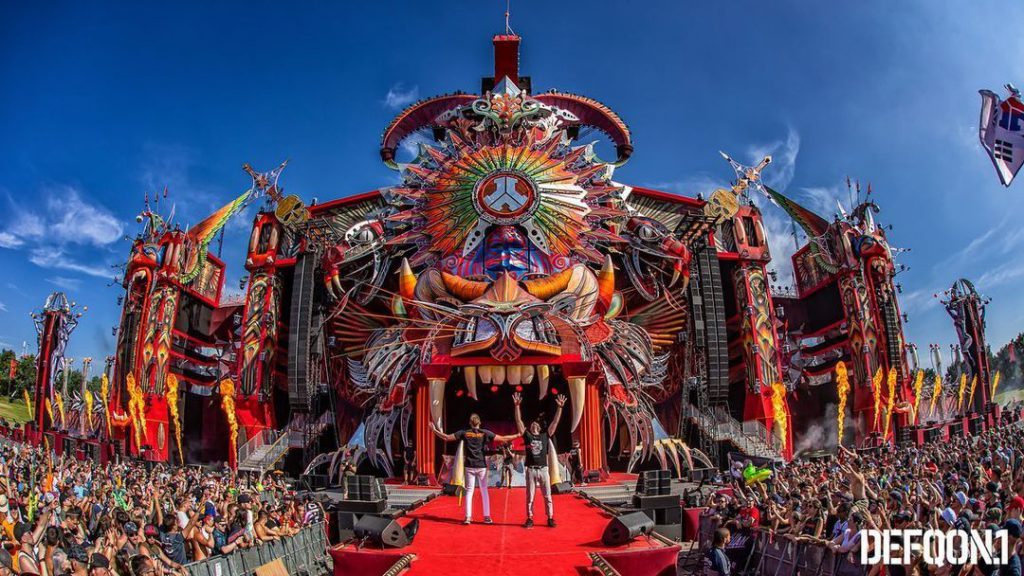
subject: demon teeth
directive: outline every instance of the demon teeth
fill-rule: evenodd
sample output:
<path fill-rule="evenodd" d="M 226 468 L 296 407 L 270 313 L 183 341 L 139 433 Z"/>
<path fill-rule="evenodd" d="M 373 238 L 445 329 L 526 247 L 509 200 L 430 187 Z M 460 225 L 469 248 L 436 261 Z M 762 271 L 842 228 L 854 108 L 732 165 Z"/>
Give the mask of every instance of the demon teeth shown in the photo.
<path fill-rule="evenodd" d="M 503 385 L 506 381 L 506 367 L 501 365 L 497 366 L 493 366 L 492 369 L 493 381 L 494 385 Z"/>
<path fill-rule="evenodd" d="M 475 400 L 477 399 L 477 367 L 473 366 L 466 366 L 464 369 L 465 383 L 469 397 Z"/>
<path fill-rule="evenodd" d="M 525 365 L 521 367 L 521 384 L 530 384 L 533 380 L 535 371 L 534 366 L 530 365 Z"/>
<path fill-rule="evenodd" d="M 507 382 L 509 386 L 519 386 L 522 382 L 522 367 L 517 365 L 507 366 L 506 372 Z"/>
<path fill-rule="evenodd" d="M 493 374 L 491 366 L 479 366 L 477 370 L 479 375 L 480 380 L 483 384 L 488 385 L 492 383 L 493 379 Z"/>
<path fill-rule="evenodd" d="M 539 398 L 542 399 L 547 395 L 550 377 L 550 367 L 547 365 L 539 365 L 536 367 L 536 371 L 538 382 L 538 386 Z"/>

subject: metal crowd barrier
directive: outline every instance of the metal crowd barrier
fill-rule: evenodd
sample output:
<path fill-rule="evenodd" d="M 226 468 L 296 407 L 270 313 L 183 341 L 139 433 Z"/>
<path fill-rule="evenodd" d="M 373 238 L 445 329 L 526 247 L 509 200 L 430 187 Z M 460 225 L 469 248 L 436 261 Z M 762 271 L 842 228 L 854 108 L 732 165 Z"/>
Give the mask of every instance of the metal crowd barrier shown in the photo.
<path fill-rule="evenodd" d="M 330 574 L 332 569 L 331 562 L 327 551 L 328 547 L 325 523 L 306 526 L 296 535 L 276 541 L 259 544 L 249 549 L 237 550 L 231 554 L 216 556 L 186 566 L 189 576 L 254 576 L 257 569 L 280 558 L 289 575 L 296 576 L 304 574 L 311 576 L 319 576 Z"/>

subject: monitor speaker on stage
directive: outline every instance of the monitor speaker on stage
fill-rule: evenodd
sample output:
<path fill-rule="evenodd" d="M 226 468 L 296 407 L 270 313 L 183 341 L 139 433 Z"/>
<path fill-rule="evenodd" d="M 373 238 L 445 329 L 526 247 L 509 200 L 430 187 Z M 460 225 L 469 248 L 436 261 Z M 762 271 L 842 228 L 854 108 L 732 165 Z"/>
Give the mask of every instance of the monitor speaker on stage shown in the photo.
<path fill-rule="evenodd" d="M 403 527 L 393 519 L 367 515 L 358 520 L 353 529 L 355 538 L 386 548 L 399 548 L 409 545 L 413 540 L 418 530 L 418 519 L 413 519 L 407 526 Z"/>
<path fill-rule="evenodd" d="M 635 492 L 645 496 L 656 496 L 669 494 L 671 489 L 671 473 L 666 470 L 643 471 L 637 481 Z"/>
<path fill-rule="evenodd" d="M 638 536 L 651 533 L 654 529 L 654 521 L 646 514 L 642 512 L 632 512 L 613 518 L 606 527 L 602 536 L 602 543 L 607 546 L 617 546 L 625 544 Z"/>
<path fill-rule="evenodd" d="M 350 500 L 373 501 L 382 500 L 387 498 L 387 493 L 382 479 L 368 475 L 353 475 L 344 477 L 344 486 L 346 493 L 346 499 Z"/>
<path fill-rule="evenodd" d="M 562 481 L 555 484 L 551 486 L 552 494 L 566 494 L 572 492 L 573 486 L 571 482 L 566 481 Z"/>

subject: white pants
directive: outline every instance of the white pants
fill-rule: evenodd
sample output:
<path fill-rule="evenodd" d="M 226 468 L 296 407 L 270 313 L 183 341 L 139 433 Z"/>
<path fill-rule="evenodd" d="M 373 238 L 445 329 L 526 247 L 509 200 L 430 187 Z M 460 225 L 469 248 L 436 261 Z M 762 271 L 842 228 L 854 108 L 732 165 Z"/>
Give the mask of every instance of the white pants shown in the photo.
<path fill-rule="evenodd" d="M 490 517 L 490 509 L 488 492 L 487 487 L 487 468 L 466 468 L 465 472 L 466 478 L 466 487 L 467 491 L 465 501 L 465 515 L 466 519 L 472 519 L 472 502 L 475 489 L 477 484 L 480 486 L 484 517 Z"/>
<path fill-rule="evenodd" d="M 533 517 L 533 507 L 535 492 L 538 484 L 545 501 L 545 508 L 548 519 L 553 517 L 553 502 L 552 498 L 549 471 L 547 466 L 538 468 L 526 467 L 525 471 L 527 500 L 526 498 L 527 514 L 528 519 Z"/>

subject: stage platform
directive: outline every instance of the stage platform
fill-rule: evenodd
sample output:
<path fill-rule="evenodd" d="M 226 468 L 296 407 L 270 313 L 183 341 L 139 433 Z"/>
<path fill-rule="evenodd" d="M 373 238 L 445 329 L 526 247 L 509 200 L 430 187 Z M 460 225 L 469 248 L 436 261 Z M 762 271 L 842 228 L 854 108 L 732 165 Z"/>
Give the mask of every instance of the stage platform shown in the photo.
<path fill-rule="evenodd" d="M 577 494 L 554 495 L 556 528 L 546 527 L 542 500 L 538 493 L 534 515 L 537 526 L 527 529 L 522 527 L 525 517 L 525 490 L 521 488 L 491 488 L 490 496 L 493 525 L 483 525 L 479 494 L 475 499 L 475 523 L 463 526 L 463 508 L 457 496 L 438 496 L 399 519 L 402 525 L 419 518 L 419 530 L 412 544 L 404 548 L 383 550 L 366 547 L 359 549 L 355 543 L 343 543 L 330 550 L 335 562 L 335 574 L 381 574 L 404 555 L 412 553 L 416 557 L 406 574 L 413 575 L 443 574 L 447 576 L 516 575 L 538 570 L 545 574 L 596 574 L 590 553 L 600 553 L 625 576 L 657 576 L 674 574 L 680 546 L 662 539 L 642 536 L 623 546 L 609 548 L 601 543 L 601 536 L 613 515 Z"/>

